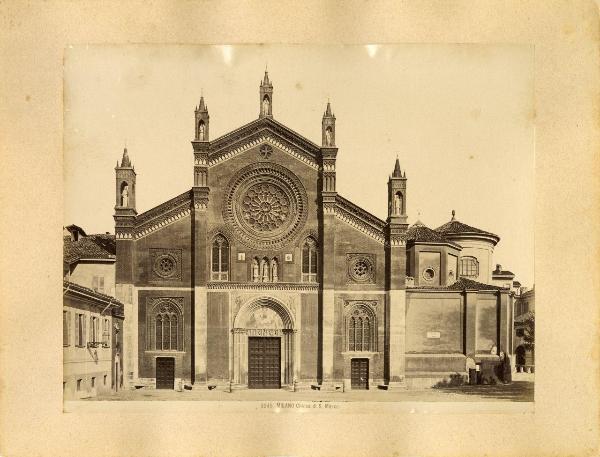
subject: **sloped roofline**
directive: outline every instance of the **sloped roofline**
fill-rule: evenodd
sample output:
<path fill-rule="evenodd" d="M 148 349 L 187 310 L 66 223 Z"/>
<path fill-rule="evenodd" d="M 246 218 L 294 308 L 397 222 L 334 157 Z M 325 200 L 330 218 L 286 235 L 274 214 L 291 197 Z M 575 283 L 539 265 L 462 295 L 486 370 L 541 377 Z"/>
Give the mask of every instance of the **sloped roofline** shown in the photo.
<path fill-rule="evenodd" d="M 137 215 L 136 220 L 136 226 L 142 225 L 142 224 L 162 215 L 167 211 L 173 208 L 178 207 L 182 205 L 187 203 L 191 203 L 191 190 L 187 190 L 181 194 L 166 201 L 144 212 Z"/>
<path fill-rule="evenodd" d="M 452 240 L 467 239 L 481 239 L 493 242 L 495 246 L 500 241 L 500 237 L 496 234 L 473 227 L 454 219 L 436 228 L 435 231 L 441 233 L 447 238 Z M 454 229 L 449 228 L 454 225 L 458 228 Z"/>
<path fill-rule="evenodd" d="M 232 131 L 225 134 L 210 142 L 209 158 L 211 159 L 219 157 L 225 149 L 244 140 L 246 137 L 259 132 L 264 129 L 268 129 L 284 140 L 292 144 L 313 160 L 317 160 L 320 151 L 320 147 L 310 140 L 276 120 L 268 117 L 264 117 L 252 121 Z"/>
<path fill-rule="evenodd" d="M 336 196 L 336 204 L 364 222 L 370 225 L 374 228 L 381 231 L 383 235 L 386 224 L 385 221 L 381 220 L 381 219 L 360 207 L 356 205 L 349 200 L 338 194 Z"/>

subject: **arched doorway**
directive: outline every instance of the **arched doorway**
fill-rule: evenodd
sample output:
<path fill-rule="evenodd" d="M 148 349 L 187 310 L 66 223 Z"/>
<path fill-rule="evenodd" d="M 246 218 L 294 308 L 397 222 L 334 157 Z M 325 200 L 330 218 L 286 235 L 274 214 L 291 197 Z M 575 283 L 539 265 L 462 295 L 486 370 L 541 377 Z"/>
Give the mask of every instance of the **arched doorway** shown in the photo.
<path fill-rule="evenodd" d="M 236 315 L 233 325 L 233 383 L 246 385 L 250 388 L 279 388 L 283 385 L 288 385 L 292 383 L 294 378 L 294 359 L 295 333 L 293 317 L 285 305 L 272 298 L 260 298 L 244 305 Z"/>

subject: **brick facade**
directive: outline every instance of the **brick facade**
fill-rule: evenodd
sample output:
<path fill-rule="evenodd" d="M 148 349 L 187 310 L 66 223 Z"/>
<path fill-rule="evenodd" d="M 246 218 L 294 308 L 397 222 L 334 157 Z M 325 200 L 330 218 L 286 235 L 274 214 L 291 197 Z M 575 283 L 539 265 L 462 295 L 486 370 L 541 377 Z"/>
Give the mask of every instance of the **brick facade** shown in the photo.
<path fill-rule="evenodd" d="M 195 114 L 194 157 L 194 188 L 138 216 L 135 207 L 135 173 L 128 160 L 116 168 L 117 192 L 121 192 L 125 181 L 130 189 L 126 206 L 118 193 L 115 211 L 117 255 L 116 280 L 118 298 L 126 304 L 125 368 L 129 385 L 157 383 L 156 357 L 175 358 L 175 380 L 196 385 L 249 385 L 248 339 L 265 335 L 281 339 L 281 386 L 319 384 L 333 388 L 350 388 L 352 359 L 367 357 L 369 385 L 403 385 L 412 371 L 419 376 L 430 371 L 432 378 L 453 372 L 464 372 L 464 357 L 488 350 L 490 341 L 501 347 L 507 323 L 502 311 L 504 291 L 481 284 L 487 291 L 476 294 L 474 307 L 464 287 L 439 293 L 456 282 L 447 278 L 448 254 L 459 256 L 460 245 L 446 241 L 424 245 L 409 239 L 406 218 L 406 173 L 401 174 L 398 162 L 389 183 L 390 214 L 385 222 L 339 196 L 335 186 L 336 145 L 335 118 L 328 103 L 323 119 L 322 146 L 311 142 L 273 119 L 273 87 L 266 74 L 261 87 L 260 118 L 211 142 L 208 111 L 202 98 Z M 427 255 L 437 257 L 435 282 L 407 284 L 407 270 L 435 264 Z M 309 242 L 315 242 L 315 276 L 306 253 Z"/>

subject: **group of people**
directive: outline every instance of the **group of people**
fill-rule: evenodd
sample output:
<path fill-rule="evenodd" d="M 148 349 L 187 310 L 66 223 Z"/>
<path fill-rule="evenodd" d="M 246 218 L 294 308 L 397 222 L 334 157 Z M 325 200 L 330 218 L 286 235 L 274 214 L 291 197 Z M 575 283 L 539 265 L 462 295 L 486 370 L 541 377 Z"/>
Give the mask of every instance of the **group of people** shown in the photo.
<path fill-rule="evenodd" d="M 469 375 L 469 384 L 508 384 L 512 382 L 512 370 L 510 358 L 504 351 L 500 351 L 498 359 L 483 359 L 479 364 L 479 370 L 473 358 L 469 357 L 466 360 L 466 370 Z M 496 348 L 495 346 L 490 350 L 491 355 L 496 355 Z"/>

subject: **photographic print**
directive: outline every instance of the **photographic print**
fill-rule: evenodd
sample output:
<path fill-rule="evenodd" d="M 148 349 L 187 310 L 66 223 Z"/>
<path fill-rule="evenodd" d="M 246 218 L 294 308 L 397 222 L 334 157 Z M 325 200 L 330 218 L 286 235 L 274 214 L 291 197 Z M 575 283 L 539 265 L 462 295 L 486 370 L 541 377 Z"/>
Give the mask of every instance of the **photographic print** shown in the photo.
<path fill-rule="evenodd" d="M 389 402 L 533 402 L 535 369 L 535 297 L 533 263 L 534 153 L 533 47 L 524 45 L 401 44 L 353 46 L 262 45 L 186 46 L 137 45 L 71 46 L 65 50 L 64 82 L 63 393 L 65 401 L 139 400 Z"/>

